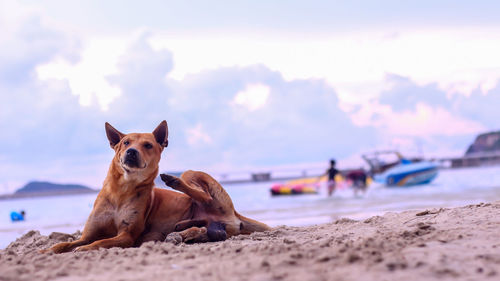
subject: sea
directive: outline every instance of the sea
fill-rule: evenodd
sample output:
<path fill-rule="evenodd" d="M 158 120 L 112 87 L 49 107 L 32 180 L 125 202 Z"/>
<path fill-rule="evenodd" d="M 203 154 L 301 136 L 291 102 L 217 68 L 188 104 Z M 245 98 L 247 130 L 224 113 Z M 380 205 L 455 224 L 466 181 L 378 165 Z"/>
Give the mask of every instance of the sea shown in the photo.
<path fill-rule="evenodd" d="M 271 196 L 269 189 L 274 184 L 270 182 L 226 185 L 224 187 L 231 197 L 237 211 L 246 216 L 266 223 L 271 226 L 285 225 L 292 226 L 304 226 L 331 222 L 341 218 L 347 218 L 359 220 L 389 212 L 395 212 L 407 210 L 421 210 L 431 208 L 452 207 L 500 200 L 500 166 L 492 167 L 441 170 L 437 179 L 430 184 L 410 187 L 394 187 L 390 188 L 375 183 L 370 186 L 365 194 L 355 196 L 352 189 L 342 183 L 331 198 L 327 196 L 326 186 L 321 186 L 319 194 L 282 196 Z M 83 228 L 97 194 L 90 194 L 14 199 L 0 201 L 0 249 L 4 248 L 18 237 L 31 230 L 38 230 L 45 235 L 55 232 L 72 233 Z M 26 221 L 10 222 L 10 211 L 26 211 Z"/>

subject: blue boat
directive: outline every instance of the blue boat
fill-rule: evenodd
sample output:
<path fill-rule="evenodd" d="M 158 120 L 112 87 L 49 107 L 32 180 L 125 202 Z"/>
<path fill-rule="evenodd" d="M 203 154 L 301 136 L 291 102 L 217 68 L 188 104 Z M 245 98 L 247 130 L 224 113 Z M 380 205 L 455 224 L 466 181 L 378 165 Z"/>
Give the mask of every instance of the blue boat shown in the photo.
<path fill-rule="evenodd" d="M 391 151 L 387 152 L 378 152 L 368 155 L 363 155 L 363 157 L 370 165 L 374 180 L 390 187 L 397 187 L 427 184 L 433 181 L 437 176 L 439 171 L 437 165 L 431 162 L 420 159 L 406 159 L 398 152 Z M 397 160 L 390 163 L 386 163 L 378 158 L 383 154 L 393 154 L 397 156 Z"/>
<path fill-rule="evenodd" d="M 393 167 L 389 169 L 383 173 L 374 177 L 375 181 L 383 183 L 387 186 L 410 186 L 414 185 L 427 184 L 433 181 L 437 177 L 438 173 L 438 166 L 433 163 L 425 161 L 420 162 L 411 163 L 402 163 Z"/>

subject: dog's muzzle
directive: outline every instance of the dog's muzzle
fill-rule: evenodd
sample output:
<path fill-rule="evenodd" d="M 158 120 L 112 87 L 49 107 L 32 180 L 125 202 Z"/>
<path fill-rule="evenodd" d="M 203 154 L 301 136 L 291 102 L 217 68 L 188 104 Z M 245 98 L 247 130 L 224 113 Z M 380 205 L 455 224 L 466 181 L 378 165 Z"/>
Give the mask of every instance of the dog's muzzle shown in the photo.
<path fill-rule="evenodd" d="M 126 152 L 123 163 L 124 164 L 129 167 L 134 168 L 141 168 L 140 165 L 139 153 L 136 149 L 132 148 L 129 148 Z"/>

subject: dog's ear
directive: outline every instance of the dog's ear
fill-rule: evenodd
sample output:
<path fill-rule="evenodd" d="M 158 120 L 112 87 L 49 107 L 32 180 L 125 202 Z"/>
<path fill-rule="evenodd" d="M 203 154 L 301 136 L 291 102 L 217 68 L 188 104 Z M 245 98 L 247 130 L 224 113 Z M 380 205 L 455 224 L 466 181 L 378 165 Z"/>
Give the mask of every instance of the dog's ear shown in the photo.
<path fill-rule="evenodd" d="M 111 148 L 113 148 L 114 150 L 115 145 L 119 143 L 120 141 L 125 135 L 116 129 L 107 122 L 105 124 L 105 129 L 107 137 L 110 143 Z"/>
<path fill-rule="evenodd" d="M 167 147 L 168 145 L 168 126 L 166 121 L 164 120 L 163 120 L 152 133 L 154 136 L 157 142 L 163 147 Z"/>

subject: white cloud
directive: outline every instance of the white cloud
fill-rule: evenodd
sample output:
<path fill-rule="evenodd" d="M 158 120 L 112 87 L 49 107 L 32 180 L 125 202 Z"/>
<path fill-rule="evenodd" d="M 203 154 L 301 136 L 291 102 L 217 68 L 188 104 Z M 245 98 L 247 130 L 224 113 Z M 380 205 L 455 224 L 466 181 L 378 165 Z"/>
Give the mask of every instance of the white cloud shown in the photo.
<path fill-rule="evenodd" d="M 45 81 L 52 79 L 67 80 L 72 93 L 79 96 L 81 105 L 89 105 L 95 97 L 102 109 L 107 110 L 109 104 L 122 93 L 119 88 L 110 84 L 107 78 L 112 75 L 116 74 L 118 70 L 117 65 L 119 57 L 125 52 L 126 44 L 120 40 L 106 39 L 101 38 L 88 42 L 81 55 L 81 59 L 76 63 L 72 63 L 64 59 L 58 58 L 48 63 L 40 65 L 35 69 L 40 80 Z"/>
<path fill-rule="evenodd" d="M 453 136 L 475 134 L 487 130 L 485 126 L 478 122 L 473 121 L 454 115 L 447 110 L 441 107 L 435 107 L 419 102 L 415 105 L 415 110 L 407 110 L 396 112 L 388 105 L 381 105 L 375 102 L 365 107 L 353 115 L 353 122 L 360 126 L 374 126 L 380 129 L 383 134 L 391 136 L 423 137 L 434 136 Z"/>
<path fill-rule="evenodd" d="M 460 28 L 444 30 L 408 30 L 400 32 L 395 36 L 388 36 L 380 32 L 353 32 L 346 34 L 318 34 L 304 38 L 298 34 L 289 34 L 285 36 L 273 34 L 237 36 L 233 34 L 227 37 L 186 34 L 182 35 L 157 33 L 149 40 L 155 49 L 168 48 L 174 53 L 176 64 L 170 77 L 180 80 L 188 74 L 224 66 L 263 64 L 274 70 L 280 71 L 287 80 L 317 78 L 324 78 L 339 91 L 341 100 L 353 102 L 375 97 L 385 88 L 385 74 L 394 73 L 408 77 L 421 85 L 437 82 L 440 88 L 451 94 L 458 92 L 469 95 L 473 89 L 479 88 L 484 92 L 492 88 L 500 76 L 500 57 L 495 54 L 500 47 L 500 38 L 498 29 L 488 28 L 468 29 Z"/>
<path fill-rule="evenodd" d="M 395 114 L 393 117 L 389 118 L 387 126 L 389 127 L 390 132 L 396 135 L 421 136 L 432 135 L 437 135 L 450 136 L 475 134 L 487 130 L 483 125 L 477 122 L 468 120 L 458 116 L 453 115 L 445 109 L 440 107 L 434 108 L 423 103 L 417 103 L 415 112 L 404 112 Z"/>
<path fill-rule="evenodd" d="M 161 30 L 150 31 L 149 42 L 155 51 L 168 49 L 172 52 L 175 62 L 173 70 L 167 76 L 182 81 L 187 75 L 220 68 L 236 66 L 242 67 L 259 64 L 280 72 L 287 81 L 298 79 L 324 79 L 336 89 L 342 102 L 349 104 L 358 104 L 377 97 L 387 86 L 386 73 L 393 73 L 407 77 L 421 85 L 435 83 L 450 95 L 458 93 L 468 95 L 474 90 L 478 88 L 484 93 L 495 87 L 500 75 L 500 56 L 495 55 L 500 46 L 500 32 L 496 29 L 460 29 L 442 30 L 404 30 L 391 37 L 383 32 L 361 32 L 321 34 L 314 34 L 305 39 L 299 34 L 274 34 L 270 33 L 237 35 L 228 33 L 223 35 L 192 33 L 168 33 Z M 124 51 L 124 47 L 134 40 L 140 32 L 136 30 L 128 37 L 109 36 L 105 38 L 99 37 L 90 38 L 84 50 L 81 61 L 76 64 L 64 62 L 57 58 L 37 70 L 41 78 L 68 79 L 72 91 L 80 96 L 82 103 L 88 103 L 94 94 L 103 108 L 119 95 L 119 90 L 108 84 L 105 78 L 116 72 L 118 58 Z"/>
<path fill-rule="evenodd" d="M 187 139 L 188 144 L 192 146 L 194 145 L 203 144 L 208 144 L 212 143 L 212 139 L 209 134 L 204 131 L 203 126 L 200 122 L 194 127 L 186 129 L 186 133 Z"/>
<path fill-rule="evenodd" d="M 250 111 L 254 111 L 264 107 L 268 99 L 270 93 L 270 89 L 268 86 L 261 84 L 252 84 L 246 86 L 244 90 L 238 92 L 233 99 L 233 103 L 236 105 L 242 106 L 246 108 Z"/>

